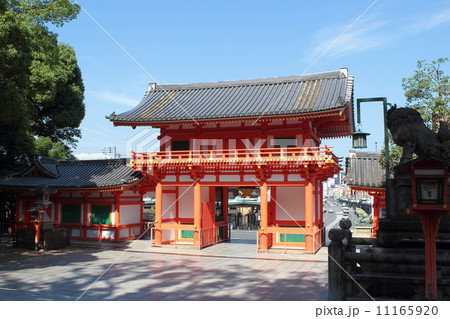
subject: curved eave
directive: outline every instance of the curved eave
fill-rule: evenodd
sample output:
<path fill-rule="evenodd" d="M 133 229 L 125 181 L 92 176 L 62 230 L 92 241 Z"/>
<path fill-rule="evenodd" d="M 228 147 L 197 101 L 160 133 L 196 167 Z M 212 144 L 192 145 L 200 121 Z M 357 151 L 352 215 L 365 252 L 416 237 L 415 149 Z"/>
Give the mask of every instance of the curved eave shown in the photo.
<path fill-rule="evenodd" d="M 232 117 L 202 118 L 192 120 L 186 119 L 178 119 L 163 121 L 153 120 L 155 121 L 142 120 L 138 121 L 133 119 L 127 120 L 119 120 L 109 119 L 113 122 L 114 126 L 132 126 L 130 127 L 144 126 L 161 127 L 174 125 L 213 124 L 219 123 L 259 121 L 262 122 L 278 120 L 290 120 L 295 119 L 299 120 L 320 118 L 334 116 L 338 115 L 341 116 L 349 105 L 343 105 L 331 110 L 314 112 L 291 114 L 283 114 L 264 116 L 258 116 Z"/>
<path fill-rule="evenodd" d="M 70 186 L 52 185 L 48 187 L 53 190 L 68 191 L 79 191 L 85 192 L 94 191 L 98 192 L 113 191 L 123 189 L 128 189 L 132 188 L 136 186 L 141 182 L 142 182 L 143 178 L 142 178 L 137 181 L 129 184 L 126 183 L 95 186 L 96 185 L 84 185 L 76 186 L 72 185 Z M 35 189 L 37 185 L 1 185 L 0 190 L 7 190 L 12 192 L 28 190 Z"/>

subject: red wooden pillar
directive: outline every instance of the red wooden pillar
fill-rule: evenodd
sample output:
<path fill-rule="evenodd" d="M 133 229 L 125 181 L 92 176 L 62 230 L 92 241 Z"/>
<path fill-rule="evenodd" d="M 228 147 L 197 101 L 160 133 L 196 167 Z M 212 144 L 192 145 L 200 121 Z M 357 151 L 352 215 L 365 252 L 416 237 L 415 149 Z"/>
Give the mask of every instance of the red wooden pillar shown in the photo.
<path fill-rule="evenodd" d="M 162 245 L 162 228 L 161 230 L 162 224 L 162 198 L 163 194 L 162 189 L 162 183 L 158 182 L 155 189 L 155 241 L 155 245 Z"/>
<path fill-rule="evenodd" d="M 425 237 L 425 296 L 427 300 L 437 300 L 437 289 L 436 266 L 436 237 L 438 230 L 438 225 L 442 214 L 426 213 L 421 213 L 420 216 L 423 226 L 424 233 Z"/>
<path fill-rule="evenodd" d="M 323 218 L 323 185 L 321 181 L 319 181 L 319 195 L 318 195 L 320 199 L 319 203 L 319 207 L 320 223 L 319 228 L 323 228 L 324 227 Z"/>
<path fill-rule="evenodd" d="M 264 181 L 262 185 L 260 187 L 260 224 L 261 228 L 260 243 L 260 250 L 268 250 L 268 236 L 267 232 L 268 224 L 268 197 L 267 195 L 268 191 L 268 187 L 267 182 Z"/>
<path fill-rule="evenodd" d="M 305 240 L 305 252 L 313 252 L 313 237 L 314 233 L 313 224 L 313 186 L 312 181 L 308 180 L 305 186 L 305 229 L 306 233 Z"/>
<path fill-rule="evenodd" d="M 222 207 L 223 211 L 224 223 L 226 225 L 228 224 L 228 187 L 223 187 L 222 194 Z M 226 226 L 224 226 L 223 235 L 224 233 L 224 238 L 227 239 L 229 238 L 228 229 L 228 227 Z"/>
<path fill-rule="evenodd" d="M 199 247 L 201 246 L 200 240 L 201 222 L 201 185 L 197 182 L 194 186 L 194 246 Z"/>
<path fill-rule="evenodd" d="M 139 191 L 140 199 L 140 234 L 143 234 L 144 230 L 143 213 L 143 197 L 146 192 L 144 191 Z"/>
<path fill-rule="evenodd" d="M 314 188 L 313 192 L 314 200 L 314 224 L 313 222 L 314 227 L 314 231 L 317 231 L 320 226 L 319 217 L 320 213 L 319 204 L 319 189 L 318 182 L 316 179 L 313 183 Z"/>
<path fill-rule="evenodd" d="M 15 215 L 15 220 L 16 226 L 19 223 L 21 216 L 22 213 L 21 206 L 22 199 L 19 193 L 16 193 L 16 205 L 15 210 L 16 208 Z"/>
<path fill-rule="evenodd" d="M 88 212 L 89 214 L 88 205 L 89 203 L 88 198 L 89 194 L 87 193 L 83 193 L 84 200 L 83 203 L 83 226 L 80 226 L 80 240 L 82 239 L 86 239 L 87 237 L 87 230 L 86 226 L 88 225 Z"/>
<path fill-rule="evenodd" d="M 374 195 L 373 212 L 373 231 L 375 234 L 379 227 L 379 195 Z"/>
<path fill-rule="evenodd" d="M 58 194 L 55 194 L 54 199 L 54 203 L 51 204 L 54 205 L 55 209 L 54 211 L 55 213 L 54 219 L 54 223 L 55 225 L 59 225 L 59 198 Z"/>
<path fill-rule="evenodd" d="M 115 238 L 118 243 L 120 240 L 120 233 L 119 229 L 120 223 L 120 196 L 122 192 L 116 192 L 115 194 L 114 192 L 115 199 L 115 203 L 114 201 L 115 206 L 115 210 L 114 215 L 115 216 L 114 223 L 114 228 Z"/>

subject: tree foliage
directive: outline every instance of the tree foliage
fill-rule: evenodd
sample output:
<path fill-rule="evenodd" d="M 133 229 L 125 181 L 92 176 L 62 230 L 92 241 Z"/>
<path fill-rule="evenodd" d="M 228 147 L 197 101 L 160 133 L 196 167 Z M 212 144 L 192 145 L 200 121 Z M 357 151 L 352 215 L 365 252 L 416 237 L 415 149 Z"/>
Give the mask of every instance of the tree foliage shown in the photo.
<path fill-rule="evenodd" d="M 74 51 L 70 46 L 58 43 L 56 34 L 50 31 L 46 25 L 50 23 L 59 26 L 75 18 L 79 11 L 79 6 L 69 0 L 0 0 L 0 168 L 0 174 L 16 170 L 27 164 L 33 155 L 63 154 L 64 152 L 52 153 L 39 146 L 41 142 L 35 143 L 36 139 L 49 138 L 53 146 L 66 149 L 66 156 L 70 155 L 68 145 L 74 146 L 81 134 L 78 128 L 85 113 L 83 101 L 84 87 Z"/>
<path fill-rule="evenodd" d="M 390 133 L 387 133 L 390 135 L 388 136 L 389 142 L 389 175 L 393 174 L 394 168 L 400 161 L 400 159 L 402 155 L 402 148 L 396 145 L 393 141 Z M 382 148 L 380 158 L 379 156 L 378 161 L 383 168 L 386 168 L 385 147 L 383 146 Z"/>
<path fill-rule="evenodd" d="M 34 146 L 37 154 L 43 156 L 61 159 L 75 159 L 66 145 L 60 142 L 53 142 L 50 137 L 40 137 L 34 141 Z"/>
<path fill-rule="evenodd" d="M 402 85 L 407 102 L 405 106 L 415 108 L 421 115 L 426 125 L 435 132 L 438 132 L 440 121 L 450 125 L 450 82 L 449 75 L 445 74 L 441 67 L 449 58 L 440 58 L 428 64 L 424 59 L 417 62 L 417 68 L 412 77 L 402 79 Z M 389 133 L 389 153 L 390 173 L 394 172 L 392 168 L 398 164 L 402 153 L 402 148 L 394 144 Z M 383 147 L 379 161 L 382 167 L 386 168 L 385 157 L 385 151 Z"/>
<path fill-rule="evenodd" d="M 450 82 L 449 75 L 446 75 L 442 69 L 443 64 L 448 61 L 448 58 L 440 58 L 428 64 L 424 59 L 417 62 L 417 68 L 412 77 L 402 79 L 402 85 L 405 92 L 406 101 L 406 105 L 415 109 L 420 113 L 426 125 L 436 133 L 439 127 L 439 120 L 448 124 L 450 120 Z"/>

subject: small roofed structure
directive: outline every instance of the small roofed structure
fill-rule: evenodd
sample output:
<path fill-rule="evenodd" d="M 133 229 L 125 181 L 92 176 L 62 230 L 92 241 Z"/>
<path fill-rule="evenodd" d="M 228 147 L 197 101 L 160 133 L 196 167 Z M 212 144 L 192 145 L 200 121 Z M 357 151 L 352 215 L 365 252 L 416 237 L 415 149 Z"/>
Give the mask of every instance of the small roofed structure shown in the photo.
<path fill-rule="evenodd" d="M 373 232 L 374 236 L 379 226 L 380 209 L 386 209 L 385 196 L 385 172 L 379 163 L 380 153 L 374 152 L 364 152 L 350 151 L 350 156 L 346 158 L 345 177 L 345 181 L 352 191 L 357 191 L 364 192 L 373 197 L 372 209 L 373 209 Z"/>
<path fill-rule="evenodd" d="M 44 189 L 47 196 L 46 203 L 40 211 L 45 213 L 42 217 L 53 224 L 55 228 L 69 228 L 71 238 L 82 239 L 111 240 L 116 241 L 138 237 L 143 231 L 142 209 L 143 205 L 142 197 L 147 188 L 140 188 L 145 180 L 142 174 L 134 170 L 126 165 L 126 159 L 91 160 L 84 161 L 72 160 L 62 160 L 44 157 L 40 157 L 35 159 L 32 165 L 25 171 L 12 175 L 0 178 L 0 191 L 7 191 L 16 193 L 16 208 L 15 221 L 18 226 L 28 227 L 33 217 L 29 213 L 34 211 L 36 200 L 40 195 L 39 189 Z"/>

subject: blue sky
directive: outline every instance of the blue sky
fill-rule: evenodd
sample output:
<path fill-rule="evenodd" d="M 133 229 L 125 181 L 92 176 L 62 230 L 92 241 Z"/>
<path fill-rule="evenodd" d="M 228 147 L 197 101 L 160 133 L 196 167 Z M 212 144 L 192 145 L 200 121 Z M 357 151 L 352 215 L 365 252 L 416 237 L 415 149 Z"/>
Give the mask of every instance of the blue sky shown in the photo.
<path fill-rule="evenodd" d="M 84 9 L 76 20 L 53 30 L 59 34 L 59 41 L 69 44 L 75 48 L 85 87 L 86 116 L 81 126 L 83 136 L 73 153 L 101 153 L 105 147 L 116 146 L 119 153 L 126 157 L 126 142 L 141 130 L 128 127 L 115 127 L 104 117 L 114 111 L 118 114 L 134 107 L 145 93 L 148 83 L 183 83 L 234 80 L 294 75 L 334 70 L 345 67 L 355 76 L 354 98 L 387 97 L 388 101 L 403 106 L 405 101 L 401 84 L 402 78 L 412 76 L 418 60 L 432 61 L 440 57 L 450 57 L 450 1 L 420 0 L 319 1 L 281 0 L 274 1 L 254 0 L 201 1 L 105 0 L 78 0 Z M 379 151 L 383 143 L 382 103 L 363 103 L 362 108 L 362 130 L 371 133 L 368 139 L 369 151 L 374 151 L 376 141 Z M 336 156 L 346 157 L 351 146 L 351 138 L 323 140 L 323 144 L 334 145 Z M 445 73 L 450 73 L 450 64 L 444 67 Z M 118 42 L 113 41 L 104 30 Z"/>

